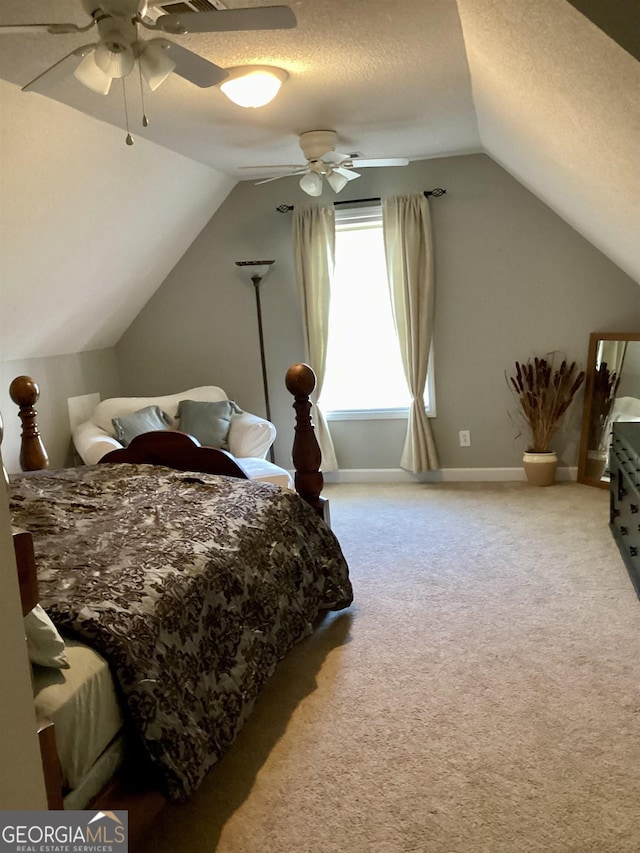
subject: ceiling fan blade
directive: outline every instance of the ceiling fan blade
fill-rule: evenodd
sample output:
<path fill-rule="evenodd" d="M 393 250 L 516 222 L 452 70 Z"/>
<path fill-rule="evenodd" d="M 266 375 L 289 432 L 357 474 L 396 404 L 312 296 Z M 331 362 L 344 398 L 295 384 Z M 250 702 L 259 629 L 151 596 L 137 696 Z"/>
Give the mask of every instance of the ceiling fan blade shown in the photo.
<path fill-rule="evenodd" d="M 349 181 L 361 176 L 356 172 L 351 169 L 338 166 L 338 167 L 333 168 L 333 172 L 340 174 L 344 177 Z"/>
<path fill-rule="evenodd" d="M 276 165 L 272 164 L 268 165 L 264 164 L 258 164 L 260 165 L 244 166 L 237 167 L 240 169 L 249 169 L 253 170 L 262 169 L 278 169 L 280 170 L 285 169 L 306 171 L 308 167 L 307 165 L 295 164 L 278 164 Z"/>
<path fill-rule="evenodd" d="M 95 21 L 91 21 L 89 25 L 82 27 L 72 23 L 46 23 L 19 25 L 0 25 L 0 34 L 21 33 L 25 34 L 41 32 L 46 32 L 50 34 L 64 34 L 82 32 L 87 30 L 95 25 Z"/>
<path fill-rule="evenodd" d="M 307 169 L 303 169 L 296 171 L 287 173 L 264 179 L 255 182 L 255 186 L 278 180 L 285 177 L 301 175 L 306 173 Z"/>
<path fill-rule="evenodd" d="M 254 30 L 286 29 L 294 27 L 298 24 L 293 10 L 286 6 L 268 6 L 254 8 L 197 12 L 170 13 L 159 17 L 156 22 L 156 28 L 172 33 L 223 32 L 231 31 Z"/>
<path fill-rule="evenodd" d="M 341 153 L 334 151 L 329 151 L 323 154 L 321 159 L 326 163 L 333 165 L 339 165 L 346 161 L 351 161 L 349 155 Z"/>
<path fill-rule="evenodd" d="M 152 40 L 161 42 L 169 57 L 175 62 L 176 66 L 174 73 L 202 88 L 208 88 L 217 85 L 228 77 L 229 72 L 182 46 L 164 39 Z"/>
<path fill-rule="evenodd" d="M 48 91 L 48 86 L 56 83 L 69 76 L 78 64 L 79 60 L 95 49 L 97 44 L 93 43 L 77 48 L 44 71 L 35 78 L 22 87 L 22 91 L 40 91 L 44 92 Z M 42 86 L 43 81 L 48 85 Z"/>
<path fill-rule="evenodd" d="M 376 167 L 399 166 L 404 166 L 408 165 L 409 161 L 407 158 L 386 158 L 366 159 L 354 158 L 352 161 L 355 167 Z"/>

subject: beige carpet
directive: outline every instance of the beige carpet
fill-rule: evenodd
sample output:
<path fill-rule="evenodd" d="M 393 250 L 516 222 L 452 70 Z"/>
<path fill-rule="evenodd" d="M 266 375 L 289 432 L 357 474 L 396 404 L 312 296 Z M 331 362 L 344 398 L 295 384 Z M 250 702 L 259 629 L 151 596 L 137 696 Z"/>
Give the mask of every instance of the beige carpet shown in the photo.
<path fill-rule="evenodd" d="M 572 483 L 540 489 L 514 484 L 329 486 L 332 521 L 351 567 L 357 601 L 349 611 L 330 616 L 315 635 L 301 643 L 280 666 L 235 745 L 186 806 L 165 806 L 140 850 L 164 853 L 330 853 L 405 853 L 623 853 L 640 850 L 640 605 L 608 528 L 608 493 Z"/>

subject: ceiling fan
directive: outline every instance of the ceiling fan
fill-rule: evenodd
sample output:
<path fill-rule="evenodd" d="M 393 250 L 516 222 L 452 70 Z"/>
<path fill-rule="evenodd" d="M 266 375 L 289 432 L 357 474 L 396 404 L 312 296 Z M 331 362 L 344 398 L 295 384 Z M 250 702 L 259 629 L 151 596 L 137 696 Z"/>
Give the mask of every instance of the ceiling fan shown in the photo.
<path fill-rule="evenodd" d="M 124 78 L 137 66 L 152 90 L 156 89 L 172 71 L 197 86 L 205 88 L 217 85 L 230 73 L 199 55 L 164 37 L 145 39 L 139 38 L 139 28 L 162 34 L 181 34 L 250 30 L 286 29 L 296 27 L 296 16 L 288 6 L 272 6 L 227 10 L 216 0 L 196 0 L 175 4 L 175 0 L 81 0 L 82 6 L 91 19 L 85 26 L 72 23 L 52 23 L 0 26 L 0 33 L 22 33 L 45 32 L 54 35 L 83 33 L 97 26 L 99 40 L 76 48 L 24 86 L 23 91 L 42 91 L 46 84 L 54 83 L 72 74 L 84 85 L 96 93 L 107 95 L 113 79 Z"/>
<path fill-rule="evenodd" d="M 337 135 L 334 130 L 314 130 L 300 134 L 299 141 L 301 149 L 307 160 L 306 165 L 268 165 L 245 168 L 284 169 L 292 170 L 276 176 L 257 181 L 257 185 L 293 175 L 302 175 L 299 185 L 308 195 L 316 197 L 321 195 L 324 177 L 337 194 L 351 181 L 361 176 L 354 168 L 382 167 L 387 166 L 406 166 L 409 162 L 407 158 L 361 159 L 353 154 L 343 154 L 336 151 Z"/>

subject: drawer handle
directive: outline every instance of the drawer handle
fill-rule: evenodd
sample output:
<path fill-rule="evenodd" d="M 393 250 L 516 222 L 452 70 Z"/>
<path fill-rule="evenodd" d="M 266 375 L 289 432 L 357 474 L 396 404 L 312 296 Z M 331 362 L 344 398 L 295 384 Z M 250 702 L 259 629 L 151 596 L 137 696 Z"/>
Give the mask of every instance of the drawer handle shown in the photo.
<path fill-rule="evenodd" d="M 638 548 L 635 546 L 630 546 L 629 551 L 631 556 L 635 557 L 638 553 Z"/>
<path fill-rule="evenodd" d="M 620 530 L 621 535 L 628 535 L 628 529 L 626 526 L 622 526 L 621 525 Z"/>
<path fill-rule="evenodd" d="M 632 514 L 638 513 L 638 506 L 633 504 L 630 504 L 630 510 Z"/>
<path fill-rule="evenodd" d="M 619 517 L 620 514 L 620 510 L 616 508 L 613 508 L 612 513 L 612 518 L 616 518 Z"/>

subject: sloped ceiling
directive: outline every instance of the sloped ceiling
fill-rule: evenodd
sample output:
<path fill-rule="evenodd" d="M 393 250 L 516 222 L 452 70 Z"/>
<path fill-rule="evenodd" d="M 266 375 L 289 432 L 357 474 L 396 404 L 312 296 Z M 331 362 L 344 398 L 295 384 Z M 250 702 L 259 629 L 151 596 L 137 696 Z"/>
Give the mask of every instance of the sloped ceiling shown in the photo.
<path fill-rule="evenodd" d="M 301 131 L 326 127 L 338 130 L 339 149 L 369 157 L 406 156 L 413 160 L 484 150 L 640 283 L 640 62 L 566 0 L 360 0 L 289 0 L 299 22 L 295 31 L 176 36 L 176 40 L 222 66 L 264 62 L 286 68 L 291 75 L 277 99 L 263 110 L 244 110 L 229 103 L 217 89 L 201 90 L 174 76 L 145 100 L 151 126 L 140 129 L 137 85 L 129 85 L 129 108 L 136 145 L 124 146 L 122 94 L 117 85 L 106 99 L 91 93 L 71 79 L 51 90 L 50 97 L 21 93 L 19 87 L 88 38 L 84 35 L 1 35 L 0 100 L 2 112 L 0 231 L 2 254 L 1 359 L 56 354 L 113 345 L 237 181 L 273 173 L 243 168 L 262 163 L 301 163 L 297 137 Z M 79 0 L 2 0 L 0 23 L 85 20 Z M 267 5 L 267 0 L 227 0 L 227 8 Z"/>
<path fill-rule="evenodd" d="M 568 3 L 557 0 L 458 0 L 472 82 L 474 102 L 482 145 L 491 156 L 631 276 L 640 283 L 640 62 Z"/>
<path fill-rule="evenodd" d="M 110 347 L 116 342 L 236 183 L 225 175 L 143 139 L 131 149 L 122 145 L 120 131 L 43 97 L 27 98 L 16 86 L 0 81 L 2 114 L 0 142 L 0 360 L 55 355 Z"/>

